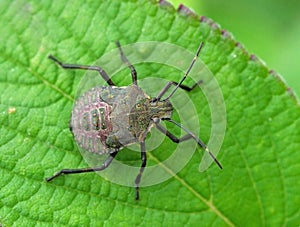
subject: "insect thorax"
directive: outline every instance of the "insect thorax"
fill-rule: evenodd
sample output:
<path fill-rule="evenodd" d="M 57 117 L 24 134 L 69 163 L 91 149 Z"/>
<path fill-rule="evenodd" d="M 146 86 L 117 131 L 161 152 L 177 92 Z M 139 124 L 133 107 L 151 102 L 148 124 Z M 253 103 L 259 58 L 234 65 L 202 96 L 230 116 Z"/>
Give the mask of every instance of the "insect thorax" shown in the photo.
<path fill-rule="evenodd" d="M 147 98 L 139 100 L 136 104 L 135 104 L 130 113 L 129 117 L 130 127 L 129 129 L 132 133 L 138 140 L 139 141 L 143 141 L 153 125 L 153 119 L 155 118 L 159 119 L 164 118 L 170 118 L 173 110 L 173 108 L 170 102 L 168 101 L 163 101 L 151 102 L 151 99 Z"/>

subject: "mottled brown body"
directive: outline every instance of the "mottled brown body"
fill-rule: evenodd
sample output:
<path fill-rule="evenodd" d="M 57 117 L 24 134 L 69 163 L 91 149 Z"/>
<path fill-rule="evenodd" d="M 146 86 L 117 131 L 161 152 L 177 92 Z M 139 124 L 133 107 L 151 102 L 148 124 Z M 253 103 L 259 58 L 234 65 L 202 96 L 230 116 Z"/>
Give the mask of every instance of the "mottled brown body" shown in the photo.
<path fill-rule="evenodd" d="M 70 127 L 74 136 L 80 147 L 87 151 L 100 154 L 110 153 L 116 149 L 126 146 L 130 144 L 143 141 L 153 124 L 152 118 L 171 117 L 173 107 L 169 101 L 163 101 L 151 102 L 150 97 L 143 92 L 137 85 L 132 85 L 127 87 L 120 87 L 110 86 L 96 87 L 86 92 L 75 102 L 70 123 Z"/>
<path fill-rule="evenodd" d="M 104 69 L 98 66 L 82 65 L 63 63 L 50 54 L 49 58 L 65 69 L 73 69 L 97 71 L 106 82 L 108 86 L 97 87 L 93 88 L 85 93 L 78 99 L 77 99 L 73 108 L 70 124 L 70 128 L 76 140 L 80 147 L 89 152 L 100 154 L 110 154 L 102 165 L 90 168 L 74 169 L 62 169 L 51 177 L 45 178 L 48 182 L 63 174 L 69 174 L 84 173 L 104 170 L 111 164 L 121 148 L 133 143 L 139 143 L 141 150 L 141 164 L 139 172 L 134 181 L 136 190 L 136 194 L 135 198 L 139 200 L 139 190 L 141 178 L 147 163 L 147 158 L 145 142 L 146 136 L 152 126 L 156 126 L 156 128 L 176 143 L 184 142 L 189 139 L 193 139 L 201 147 L 207 151 L 219 167 L 223 168 L 204 143 L 190 131 L 177 122 L 171 119 L 173 108 L 169 100 L 174 94 L 178 88 L 191 92 L 201 81 L 196 82 L 191 88 L 182 84 L 187 77 L 195 62 L 204 43 L 201 43 L 191 63 L 186 72 L 179 82 L 172 81 L 168 82 L 155 98 L 151 98 L 147 95 L 138 87 L 137 78 L 137 73 L 134 67 L 125 56 L 119 42 L 116 43 L 119 50 L 121 59 L 130 69 L 133 85 L 125 87 L 116 87 Z M 160 124 L 161 121 L 167 121 L 177 126 L 187 133 L 187 134 L 179 138 L 173 134 Z M 165 99 L 161 98 L 168 93 L 171 86 L 175 86 Z"/>

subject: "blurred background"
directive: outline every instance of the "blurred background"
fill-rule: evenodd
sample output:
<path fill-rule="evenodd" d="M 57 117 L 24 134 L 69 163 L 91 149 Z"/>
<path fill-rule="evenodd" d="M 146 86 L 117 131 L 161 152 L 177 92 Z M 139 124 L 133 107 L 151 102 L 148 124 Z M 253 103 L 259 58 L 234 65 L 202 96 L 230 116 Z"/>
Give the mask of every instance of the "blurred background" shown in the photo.
<path fill-rule="evenodd" d="M 229 0 L 225 1 L 215 0 L 168 0 L 177 8 L 179 4 L 183 4 L 194 10 L 199 15 L 203 15 L 209 17 L 219 24 L 222 28 L 227 30 L 232 33 L 236 40 L 243 44 L 250 53 L 253 53 L 267 64 L 268 68 L 274 70 L 279 73 L 296 95 L 300 98 L 300 0 L 251 0 Z"/>

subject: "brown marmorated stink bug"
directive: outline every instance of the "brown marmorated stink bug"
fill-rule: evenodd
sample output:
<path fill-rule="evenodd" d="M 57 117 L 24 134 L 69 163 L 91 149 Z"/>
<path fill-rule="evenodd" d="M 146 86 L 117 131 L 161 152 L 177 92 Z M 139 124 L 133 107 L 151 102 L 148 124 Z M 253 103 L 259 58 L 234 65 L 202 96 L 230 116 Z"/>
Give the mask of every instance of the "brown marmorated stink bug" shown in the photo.
<path fill-rule="evenodd" d="M 109 154 L 109 156 L 101 166 L 89 168 L 75 169 L 63 169 L 45 180 L 48 182 L 63 174 L 70 174 L 101 171 L 107 168 L 120 150 L 124 147 L 134 143 L 140 143 L 142 165 L 135 180 L 136 196 L 137 201 L 139 198 L 139 186 L 143 172 L 146 166 L 147 158 L 146 154 L 145 139 L 151 128 L 154 126 L 174 142 L 179 143 L 187 140 L 192 139 L 209 154 L 218 166 L 222 169 L 221 165 L 203 142 L 190 131 L 177 122 L 171 119 L 173 107 L 169 100 L 178 88 L 188 91 L 192 91 L 201 81 L 197 82 L 191 87 L 183 85 L 183 81 L 186 79 L 194 64 L 203 46 L 203 41 L 199 46 L 195 55 L 190 65 L 182 78 L 179 82 L 169 81 L 156 97 L 151 98 L 141 90 L 137 83 L 137 74 L 135 69 L 124 54 L 119 42 L 116 42 L 123 63 L 127 65 L 131 72 L 133 84 L 129 86 L 117 87 L 107 74 L 101 67 L 62 63 L 53 56 L 49 54 L 49 58 L 65 69 L 76 69 L 97 71 L 106 82 L 108 86 L 95 87 L 85 93 L 77 99 L 73 108 L 70 123 L 70 129 L 76 141 L 81 148 L 89 152 L 95 153 L 100 155 L 105 154 Z M 178 138 L 159 123 L 162 121 L 167 121 L 173 123 L 187 133 L 184 137 Z M 166 98 L 162 99 L 163 95 L 170 89 L 172 85 L 175 87 Z"/>

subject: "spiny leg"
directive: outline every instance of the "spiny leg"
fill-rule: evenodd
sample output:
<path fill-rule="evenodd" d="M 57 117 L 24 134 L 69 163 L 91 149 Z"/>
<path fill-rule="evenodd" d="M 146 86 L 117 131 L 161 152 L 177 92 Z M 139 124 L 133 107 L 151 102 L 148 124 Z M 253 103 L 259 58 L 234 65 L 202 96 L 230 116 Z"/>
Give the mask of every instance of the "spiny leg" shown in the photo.
<path fill-rule="evenodd" d="M 116 44 L 119 50 L 122 62 L 128 66 L 131 71 L 132 78 L 133 82 L 133 84 L 137 85 L 137 73 L 134 67 L 129 61 L 125 55 L 123 51 L 119 42 L 117 40 Z"/>
<path fill-rule="evenodd" d="M 185 138 L 185 140 L 189 139 L 190 138 L 194 139 L 200 147 L 201 147 L 207 152 L 208 152 L 211 157 L 221 170 L 223 168 L 219 161 L 218 161 L 214 155 L 203 142 L 190 131 L 177 122 L 169 118 L 164 118 L 166 119 L 162 119 L 170 122 L 174 124 L 186 132 L 191 137 L 187 138 L 187 136 L 182 137 L 182 138 L 178 139 L 178 137 L 177 139 L 180 140 L 179 142 L 182 142 L 182 139 L 183 138 Z M 161 132 L 167 132 L 165 133 L 171 140 L 175 138 L 177 137 L 175 136 L 172 134 L 166 129 L 161 126 L 159 126 L 165 130 Z M 174 143 L 175 141 L 176 143 L 176 139 L 175 139 Z M 160 130 L 159 127 L 158 129 Z M 156 125 L 158 125 L 157 123 Z"/>
<path fill-rule="evenodd" d="M 97 66 L 93 66 L 83 65 L 73 64 L 63 63 L 53 56 L 51 55 L 49 55 L 48 58 L 52 60 L 58 64 L 60 66 L 65 69 L 73 69 L 90 70 L 95 71 L 99 72 L 99 73 L 103 79 L 107 82 L 107 84 L 111 86 L 115 86 L 115 85 L 111 79 L 110 79 L 108 75 L 101 67 Z"/>
<path fill-rule="evenodd" d="M 192 89 L 186 89 L 184 88 L 189 88 L 186 86 L 182 85 L 183 81 L 186 79 L 194 65 L 197 59 L 202 48 L 204 43 L 202 42 L 201 42 L 192 61 L 184 75 L 180 81 L 178 82 L 169 82 L 164 88 L 154 100 L 158 100 L 159 101 L 162 96 L 168 91 L 171 85 L 172 84 L 175 83 L 176 87 L 173 90 L 167 97 L 165 100 L 168 100 L 176 91 L 179 87 L 182 88 L 186 90 L 191 90 L 201 81 L 198 81 L 194 86 L 193 84 Z"/>
<path fill-rule="evenodd" d="M 145 144 L 145 141 L 141 141 L 143 142 L 140 142 L 141 150 L 141 158 L 142 162 L 139 173 L 136 178 L 135 181 L 136 195 L 135 199 L 138 200 L 139 200 L 139 187 L 142 175 L 146 166 L 147 160 Z"/>
<path fill-rule="evenodd" d="M 117 150 L 112 153 L 110 153 L 110 155 L 102 165 L 98 167 L 90 168 L 72 169 L 63 169 L 58 172 L 54 175 L 50 177 L 46 178 L 47 183 L 48 182 L 51 181 L 55 178 L 59 177 L 60 175 L 69 174 L 76 174 L 81 173 L 94 172 L 101 171 L 107 168 L 111 163 L 117 154 L 118 152 L 118 150 Z"/>

